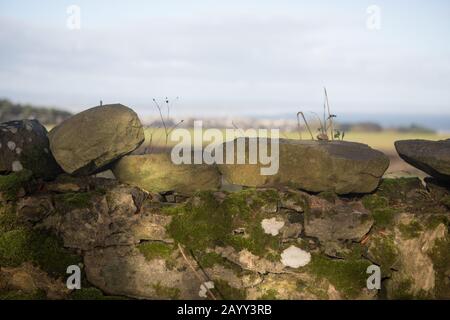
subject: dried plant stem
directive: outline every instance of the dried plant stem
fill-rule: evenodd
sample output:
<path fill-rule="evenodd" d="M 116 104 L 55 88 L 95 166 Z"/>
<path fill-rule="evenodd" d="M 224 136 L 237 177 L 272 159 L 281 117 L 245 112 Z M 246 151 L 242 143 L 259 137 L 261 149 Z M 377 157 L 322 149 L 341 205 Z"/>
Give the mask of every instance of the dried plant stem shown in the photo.
<path fill-rule="evenodd" d="M 297 115 L 297 123 L 298 129 L 299 139 L 302 140 L 301 130 L 300 117 L 301 112 L 298 112 Z"/>
<path fill-rule="evenodd" d="M 167 128 L 161 108 L 156 100 L 157 99 L 153 99 L 154 102 L 159 112 L 162 123 L 164 127 L 165 135 L 165 142 L 167 146 L 168 136 L 168 132 Z"/>
<path fill-rule="evenodd" d="M 208 293 L 213 300 L 217 300 L 217 299 L 211 290 L 205 285 L 204 284 L 205 281 L 202 278 L 198 273 L 194 267 L 191 263 L 186 256 L 182 247 L 181 244 L 178 243 L 178 247 L 184 259 L 190 268 L 191 268 L 195 275 L 202 285 L 204 285 L 207 290 Z"/>
<path fill-rule="evenodd" d="M 329 101 L 327 91 L 325 87 L 324 86 L 324 91 L 325 95 L 326 103 L 328 111 L 328 117 L 330 122 L 331 138 L 333 141 L 334 139 L 334 132 L 333 121 L 333 117 L 330 111 Z"/>
<path fill-rule="evenodd" d="M 306 119 L 306 117 L 305 117 L 303 112 L 299 112 L 299 113 L 302 117 L 304 121 L 308 131 L 310 134 L 313 141 L 314 139 L 314 137 L 308 123 Z"/>
<path fill-rule="evenodd" d="M 170 135 L 173 130 L 177 128 L 180 124 L 184 122 L 184 120 L 180 120 L 178 123 L 171 127 L 168 131 L 168 136 Z"/>

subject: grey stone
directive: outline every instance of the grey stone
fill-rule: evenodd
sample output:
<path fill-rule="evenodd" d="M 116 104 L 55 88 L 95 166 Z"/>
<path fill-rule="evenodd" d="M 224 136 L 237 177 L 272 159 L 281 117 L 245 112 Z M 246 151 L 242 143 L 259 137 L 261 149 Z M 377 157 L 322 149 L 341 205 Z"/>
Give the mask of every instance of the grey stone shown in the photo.
<path fill-rule="evenodd" d="M 395 142 L 395 148 L 402 159 L 413 166 L 427 173 L 436 178 L 447 181 L 450 181 L 450 139 L 438 141 L 420 140 L 403 140 Z"/>
<path fill-rule="evenodd" d="M 30 170 L 34 176 L 46 179 L 53 179 L 61 170 L 52 155 L 50 151 L 46 128 L 40 124 L 37 120 L 21 120 L 19 121 L 12 121 L 0 124 L 0 171 L 5 173 L 21 171 L 25 169 Z"/>

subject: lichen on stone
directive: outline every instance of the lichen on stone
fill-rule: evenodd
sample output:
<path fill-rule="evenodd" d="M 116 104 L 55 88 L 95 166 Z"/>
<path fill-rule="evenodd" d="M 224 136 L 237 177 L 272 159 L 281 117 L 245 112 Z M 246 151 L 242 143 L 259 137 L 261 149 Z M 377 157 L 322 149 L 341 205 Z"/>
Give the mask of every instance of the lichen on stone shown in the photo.
<path fill-rule="evenodd" d="M 294 246 L 290 246 L 290 247 L 284 250 L 281 254 L 281 261 L 283 265 L 293 268 L 297 268 L 302 267 L 308 264 L 311 260 L 311 254 L 299 248 Z"/>
<path fill-rule="evenodd" d="M 282 227 L 285 225 L 284 221 L 279 221 L 275 217 L 268 219 L 264 219 L 261 221 L 261 225 L 264 230 L 265 233 L 273 236 L 277 236 Z"/>

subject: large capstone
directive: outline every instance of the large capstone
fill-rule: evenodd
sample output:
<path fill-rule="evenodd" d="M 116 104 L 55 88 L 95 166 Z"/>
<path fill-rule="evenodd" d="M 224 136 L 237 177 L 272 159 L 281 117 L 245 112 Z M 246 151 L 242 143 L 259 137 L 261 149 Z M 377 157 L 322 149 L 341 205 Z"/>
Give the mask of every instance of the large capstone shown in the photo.
<path fill-rule="evenodd" d="M 50 152 L 49 143 L 47 136 L 47 130 L 36 120 L 22 120 L 20 121 L 12 121 L 0 124 L 0 172 L 6 173 L 13 172 L 17 172 L 26 169 L 30 170 L 34 176 L 46 179 L 50 179 L 57 175 L 61 170 Z"/>
<path fill-rule="evenodd" d="M 260 168 L 267 168 L 271 165 L 262 164 L 259 160 L 255 165 L 250 163 L 249 150 L 253 150 L 249 146 L 252 142 L 256 142 L 256 138 L 246 138 L 245 143 L 245 164 L 236 164 L 239 153 L 237 138 L 234 142 L 235 158 L 234 164 L 225 164 L 219 165 L 219 169 L 227 182 L 238 185 L 257 187 L 266 186 L 280 186 L 284 185 L 312 192 L 332 191 L 338 194 L 363 193 L 372 192 L 378 185 L 381 178 L 389 165 L 389 158 L 381 152 L 373 149 L 364 144 L 344 141 L 312 141 L 279 139 L 279 171 L 273 175 L 263 175 Z M 224 153 L 228 153 L 227 142 L 224 146 Z M 269 139 L 269 155 L 272 146 Z"/>
<path fill-rule="evenodd" d="M 438 141 L 420 140 L 406 140 L 396 141 L 395 144 L 396 149 L 401 158 L 413 166 L 439 179 L 443 180 L 450 181 L 450 139 Z"/>
<path fill-rule="evenodd" d="M 144 133 L 142 125 L 137 115 L 132 109 L 120 104 L 111 104 L 96 107 L 86 110 L 68 119 L 50 131 L 49 136 L 51 150 L 56 160 L 66 173 L 83 175 L 97 172 L 104 168 L 115 160 L 135 150 L 144 140 Z"/>
<path fill-rule="evenodd" d="M 154 153 L 156 154 L 132 155 L 124 157 L 115 164 L 113 171 L 116 178 L 121 182 L 137 186 L 148 191 L 157 192 L 176 191 L 182 193 L 190 194 L 196 191 L 209 190 L 214 190 L 220 188 L 220 173 L 215 165 L 197 164 L 174 164 L 169 153 Z"/>

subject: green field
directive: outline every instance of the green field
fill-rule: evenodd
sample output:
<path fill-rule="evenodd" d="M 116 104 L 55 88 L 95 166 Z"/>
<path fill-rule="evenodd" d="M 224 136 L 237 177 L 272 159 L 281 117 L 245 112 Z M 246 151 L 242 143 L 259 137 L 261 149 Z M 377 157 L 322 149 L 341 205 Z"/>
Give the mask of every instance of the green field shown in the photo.
<path fill-rule="evenodd" d="M 396 140 L 415 139 L 437 140 L 448 139 L 450 138 L 450 134 L 418 133 L 408 133 L 387 130 L 380 132 L 349 132 L 345 133 L 344 140 L 347 141 L 352 141 L 367 144 L 373 148 L 378 149 L 389 154 L 395 153 L 394 143 Z M 146 139 L 145 146 L 149 146 L 151 140 L 151 145 L 157 148 L 162 148 L 166 146 L 165 141 L 165 134 L 164 129 L 160 128 L 152 129 L 148 127 L 145 132 Z M 298 132 L 280 132 L 280 138 L 298 139 L 299 137 Z M 305 140 L 310 137 L 307 132 L 302 132 L 302 136 Z M 173 146 L 176 142 L 171 142 L 170 138 L 167 147 Z M 190 128 L 189 132 L 193 135 L 194 130 Z"/>

